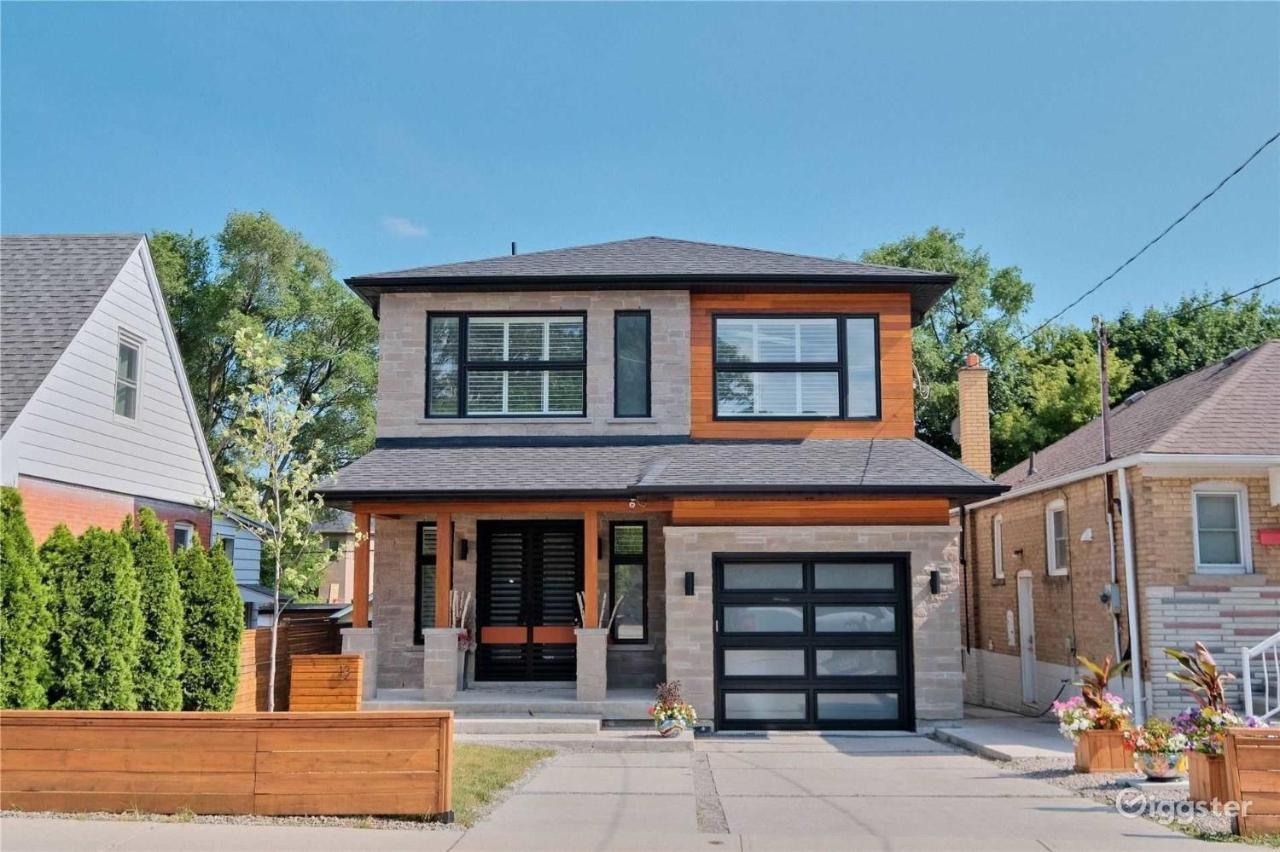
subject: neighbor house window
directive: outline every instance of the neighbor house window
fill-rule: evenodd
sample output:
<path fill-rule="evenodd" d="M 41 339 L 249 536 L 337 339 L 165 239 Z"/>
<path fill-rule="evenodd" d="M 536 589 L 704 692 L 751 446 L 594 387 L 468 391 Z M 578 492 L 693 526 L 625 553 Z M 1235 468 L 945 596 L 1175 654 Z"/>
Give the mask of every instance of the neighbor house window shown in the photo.
<path fill-rule="evenodd" d="M 650 406 L 651 320 L 649 311 L 616 311 L 615 315 L 614 366 L 615 389 L 614 394 L 614 417 L 650 417 Z"/>
<path fill-rule="evenodd" d="M 173 544 L 175 551 L 184 549 L 190 547 L 193 540 L 194 528 L 192 524 L 185 522 L 175 522 L 173 525 Z"/>
<path fill-rule="evenodd" d="M 876 317 L 849 316 L 790 317 L 778 316 L 723 316 L 714 318 L 715 416 L 722 418 L 778 418 L 782 419 L 871 418 L 879 417 L 878 328 Z"/>
<path fill-rule="evenodd" d="M 1051 502 L 1047 507 L 1045 516 L 1047 573 L 1051 575 L 1067 575 L 1069 568 L 1069 558 L 1067 514 L 1065 501 L 1059 499 Z"/>
<path fill-rule="evenodd" d="M 415 588 L 414 633 L 413 640 L 415 644 L 423 644 L 422 630 L 435 627 L 436 564 L 437 544 L 437 525 L 433 522 L 417 523 L 415 550 Z"/>
<path fill-rule="evenodd" d="M 116 415 L 136 420 L 139 400 L 142 343 L 141 339 L 121 329 L 119 333 L 114 409 Z"/>
<path fill-rule="evenodd" d="M 1248 526 L 1247 493 L 1244 486 L 1231 483 L 1202 483 L 1193 487 L 1193 521 L 1196 570 L 1206 572 L 1245 572 L 1250 570 L 1250 557 L 1247 532 Z"/>
<path fill-rule="evenodd" d="M 234 563 L 235 557 L 235 538 L 230 536 L 224 536 L 219 539 L 218 544 L 230 562 Z"/>
<path fill-rule="evenodd" d="M 612 637 L 615 642 L 644 643 L 647 639 L 647 584 L 646 575 L 647 553 L 647 524 L 642 522 L 613 522 L 610 527 L 611 535 L 609 577 L 610 611 L 616 607 L 616 614 L 612 627 Z"/>
<path fill-rule="evenodd" d="M 496 416 L 585 416 L 585 314 L 522 314 L 518 315 L 428 314 L 427 417 Z"/>
<path fill-rule="evenodd" d="M 1002 515 L 996 515 L 992 523 L 993 577 L 998 580 L 1005 579 L 1003 564 L 1003 520 Z"/>

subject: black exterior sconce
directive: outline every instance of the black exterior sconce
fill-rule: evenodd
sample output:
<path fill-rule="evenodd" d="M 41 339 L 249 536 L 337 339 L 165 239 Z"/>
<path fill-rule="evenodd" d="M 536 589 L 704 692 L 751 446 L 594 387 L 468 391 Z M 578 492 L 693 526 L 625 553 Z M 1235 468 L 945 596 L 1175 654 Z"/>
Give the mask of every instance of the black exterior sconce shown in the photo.
<path fill-rule="evenodd" d="M 465 538 L 461 538 L 459 541 L 459 559 L 464 561 L 467 560 L 469 552 L 469 541 Z"/>
<path fill-rule="evenodd" d="M 940 593 L 941 587 L 941 578 L 939 569 L 930 570 L 929 581 L 930 592 L 935 595 Z"/>
<path fill-rule="evenodd" d="M 695 589 L 694 572 L 690 571 L 684 573 L 684 592 L 685 596 L 693 596 L 695 593 Z"/>

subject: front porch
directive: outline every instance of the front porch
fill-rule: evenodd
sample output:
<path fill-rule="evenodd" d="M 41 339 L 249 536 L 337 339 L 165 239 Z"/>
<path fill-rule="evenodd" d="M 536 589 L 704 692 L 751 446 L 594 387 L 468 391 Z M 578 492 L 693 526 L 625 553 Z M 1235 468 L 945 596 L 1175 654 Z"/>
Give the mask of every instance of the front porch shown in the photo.
<path fill-rule="evenodd" d="M 443 701 L 425 699 L 421 689 L 379 689 L 373 699 L 364 701 L 364 710 L 385 710 L 451 709 L 459 719 L 531 719 L 549 722 L 568 718 L 583 721 L 591 720 L 608 723 L 649 721 L 648 710 L 653 700 L 653 690 L 639 687 L 608 689 L 604 697 L 597 700 L 578 700 L 575 682 L 562 681 L 534 683 L 482 683 L 458 692 L 452 699 Z"/>

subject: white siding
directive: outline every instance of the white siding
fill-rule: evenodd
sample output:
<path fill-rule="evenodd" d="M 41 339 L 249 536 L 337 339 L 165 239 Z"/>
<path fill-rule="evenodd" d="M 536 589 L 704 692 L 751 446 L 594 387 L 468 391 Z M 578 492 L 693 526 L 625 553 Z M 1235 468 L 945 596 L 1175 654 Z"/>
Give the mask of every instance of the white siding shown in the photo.
<path fill-rule="evenodd" d="M 170 351 L 167 323 L 159 297 L 148 276 L 141 243 L 4 437 L 5 480 L 13 480 L 20 474 L 154 499 L 197 505 L 211 498 L 211 481 L 201 446 L 202 439 L 186 407 L 178 371 L 179 357 Z M 113 411 L 119 329 L 124 329 L 144 340 L 137 419 L 118 418 Z"/>
<path fill-rule="evenodd" d="M 260 559 L 262 547 L 260 539 L 233 522 L 221 516 L 215 516 L 213 523 L 213 545 L 218 546 L 219 539 L 230 536 L 235 539 L 233 564 L 236 582 L 242 584 L 260 584 Z"/>

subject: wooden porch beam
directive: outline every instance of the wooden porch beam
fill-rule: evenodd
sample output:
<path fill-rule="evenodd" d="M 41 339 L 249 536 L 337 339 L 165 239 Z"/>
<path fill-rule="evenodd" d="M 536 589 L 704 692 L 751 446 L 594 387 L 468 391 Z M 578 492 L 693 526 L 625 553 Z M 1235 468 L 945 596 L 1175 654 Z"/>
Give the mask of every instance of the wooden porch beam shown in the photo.
<path fill-rule="evenodd" d="M 453 549 L 452 516 L 450 512 L 438 512 L 436 517 L 437 546 L 436 563 L 435 604 L 435 627 L 441 628 L 450 626 L 450 594 L 452 587 L 452 557 Z"/>
<path fill-rule="evenodd" d="M 369 627 L 368 604 L 370 589 L 370 512 L 357 510 L 354 514 L 357 534 L 354 557 L 354 570 L 352 600 L 352 626 L 356 628 L 365 628 Z"/>
<path fill-rule="evenodd" d="M 588 510 L 610 513 L 646 513 L 670 511 L 673 502 L 669 499 L 640 499 L 633 508 L 627 498 L 610 499 L 556 500 L 473 500 L 465 501 L 449 500 L 431 501 L 417 500 L 397 501 L 391 500 L 353 501 L 353 511 L 364 511 L 372 514 L 393 516 L 434 515 L 446 507 L 452 514 L 496 514 L 505 517 L 528 515 L 544 516 L 562 512 L 566 518 L 575 518 Z"/>
<path fill-rule="evenodd" d="M 583 536 L 584 556 L 584 576 L 583 591 L 585 600 L 584 627 L 595 628 L 599 626 L 598 621 L 599 596 L 598 587 L 599 522 L 597 509 L 586 509 L 583 516 L 584 532 Z"/>

